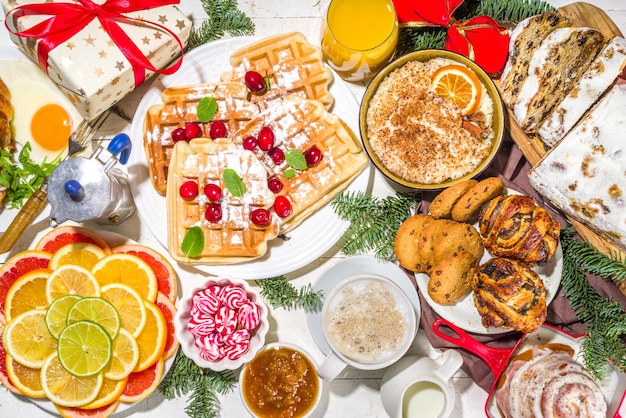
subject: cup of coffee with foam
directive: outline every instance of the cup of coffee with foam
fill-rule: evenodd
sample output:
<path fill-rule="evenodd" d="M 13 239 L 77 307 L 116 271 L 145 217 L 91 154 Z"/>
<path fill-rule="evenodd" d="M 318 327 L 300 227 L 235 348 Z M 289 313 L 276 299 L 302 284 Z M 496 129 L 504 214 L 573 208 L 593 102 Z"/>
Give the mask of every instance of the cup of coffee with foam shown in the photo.
<path fill-rule="evenodd" d="M 333 380 L 347 365 L 364 370 L 382 369 L 396 362 L 407 352 L 415 337 L 418 324 L 417 315 L 408 297 L 401 288 L 388 278 L 373 274 L 358 274 L 342 280 L 326 297 L 322 310 L 322 331 L 331 350 L 318 369 L 319 376 L 326 380 Z"/>

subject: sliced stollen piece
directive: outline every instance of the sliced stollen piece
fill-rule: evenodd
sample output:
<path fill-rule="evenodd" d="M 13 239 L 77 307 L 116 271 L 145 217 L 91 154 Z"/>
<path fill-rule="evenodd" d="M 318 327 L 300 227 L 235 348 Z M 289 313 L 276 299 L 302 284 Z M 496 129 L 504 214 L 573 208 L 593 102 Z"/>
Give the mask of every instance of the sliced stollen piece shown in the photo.
<path fill-rule="evenodd" d="M 268 151 L 262 151 L 259 145 L 252 150 L 266 168 L 269 177 L 280 182 L 282 186 L 276 195 L 286 197 L 291 204 L 291 213 L 282 219 L 281 233 L 289 231 L 328 202 L 337 194 L 346 188 L 351 182 L 367 165 L 368 159 L 353 131 L 337 116 L 326 111 L 322 103 L 316 100 L 301 99 L 298 95 L 293 94 L 275 101 L 234 135 L 233 142 L 242 146 L 245 139 L 250 136 L 257 137 L 262 128 L 267 127 L 271 128 L 275 138 L 272 148 Z M 289 156 L 302 156 L 310 152 L 317 153 L 319 159 L 299 168 L 292 165 Z M 283 161 L 273 158 L 274 152 L 281 152 L 286 156 Z"/>
<path fill-rule="evenodd" d="M 171 87 L 166 89 L 161 93 L 163 104 L 153 105 L 148 109 L 144 122 L 144 147 L 150 175 L 153 187 L 160 195 L 165 195 L 170 157 L 175 142 L 172 138 L 172 132 L 179 128 L 184 128 L 188 123 L 199 122 L 197 114 L 197 105 L 203 97 L 212 97 L 217 102 L 217 111 L 212 120 L 221 120 L 225 124 L 229 134 L 233 133 L 259 113 L 258 107 L 247 100 L 248 92 L 247 88 L 242 83 L 208 83 L 195 85 Z M 211 123 L 201 123 L 202 135 L 208 137 Z"/>
<path fill-rule="evenodd" d="M 509 51 L 509 55 L 502 74 L 500 78 L 500 86 L 501 96 L 504 102 L 508 107 L 512 108 L 518 95 L 522 85 L 528 74 L 528 67 L 534 52 L 545 38 L 555 29 L 572 26 L 572 22 L 570 20 L 556 12 L 547 12 L 542 14 L 530 17 L 520 22 L 510 34 Z"/>
<path fill-rule="evenodd" d="M 513 109 L 515 118 L 522 129 L 528 133 L 534 133 L 545 118 L 559 101 L 567 95 L 582 73 L 589 65 L 603 46 L 604 38 L 600 32 L 591 28 L 559 28 L 546 37 L 534 54 L 529 65 L 528 76 L 523 84 Z"/>
<path fill-rule="evenodd" d="M 588 226 L 600 235 L 626 251 L 626 142 L 622 139 L 626 128 L 626 85 L 617 83 L 611 89 L 585 117 L 553 148 L 544 157 L 528 174 L 528 178 L 535 189 L 566 214 Z"/>
<path fill-rule="evenodd" d="M 252 70 L 269 79 L 269 91 L 262 94 L 251 94 L 249 99 L 263 108 L 277 98 L 295 93 L 306 99 L 313 99 L 321 101 L 327 110 L 331 109 L 334 99 L 328 88 L 333 79 L 332 71 L 324 65 L 322 52 L 319 48 L 310 44 L 301 32 L 291 32 L 265 38 L 239 49 L 231 55 L 230 60 L 233 69 L 222 74 L 222 81 L 235 81 L 243 83 L 246 72 Z"/>
<path fill-rule="evenodd" d="M 554 146 L 580 119 L 593 105 L 611 86 L 626 67 L 626 39 L 619 37 L 613 37 L 584 72 L 578 82 L 570 91 L 566 97 L 559 103 L 545 120 L 537 132 L 543 143 L 550 147 Z"/>
<path fill-rule="evenodd" d="M 173 259 L 184 264 L 230 264 L 252 260 L 264 255 L 267 250 L 267 242 L 279 234 L 280 222 L 277 215 L 272 214 L 268 225 L 255 225 L 250 218 L 252 212 L 257 209 L 265 209 L 270 210 L 274 202 L 274 196 L 267 186 L 267 174 L 264 167 L 252 152 L 242 149 L 227 138 L 213 140 L 209 138 L 196 138 L 189 142 L 183 141 L 177 142 L 173 150 L 167 186 L 168 249 Z M 188 257 L 182 249 L 182 244 L 189 230 L 196 226 L 200 227 L 204 240 L 204 246 L 198 256 Z M 245 192 L 239 197 L 229 189 L 224 173 L 226 169 L 233 170 L 245 186 Z M 222 195 L 218 202 L 211 201 L 203 190 L 209 183 L 220 187 Z M 185 182 L 195 182 L 199 191 L 196 196 L 181 196 L 180 189 Z M 221 211 L 221 217 L 212 217 L 210 221 L 205 215 L 211 205 L 217 205 Z"/>

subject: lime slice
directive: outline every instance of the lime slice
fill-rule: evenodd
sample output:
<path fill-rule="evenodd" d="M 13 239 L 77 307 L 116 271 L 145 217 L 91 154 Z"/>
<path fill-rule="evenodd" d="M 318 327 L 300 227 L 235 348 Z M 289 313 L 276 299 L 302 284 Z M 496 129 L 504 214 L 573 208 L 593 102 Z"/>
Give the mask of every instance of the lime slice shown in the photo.
<path fill-rule="evenodd" d="M 126 285 L 118 283 L 112 283 L 101 287 L 101 297 L 107 300 L 113 304 L 117 310 L 121 320 L 121 326 L 128 331 L 136 338 L 142 330 L 146 321 L 146 309 L 142 297 L 133 289 Z"/>
<path fill-rule="evenodd" d="M 45 320 L 49 331 L 55 339 L 57 339 L 62 330 L 67 326 L 67 316 L 70 309 L 81 297 L 77 295 L 66 295 L 52 301 L 46 312 Z"/>
<path fill-rule="evenodd" d="M 100 325 L 91 321 L 84 320 L 69 324 L 59 335 L 57 352 L 59 363 L 72 375 L 81 377 L 90 376 L 97 374 L 105 368 L 109 363 L 112 357 L 112 340 L 107 331 Z"/>
<path fill-rule="evenodd" d="M 113 356 L 108 368 L 105 369 L 105 378 L 115 380 L 121 380 L 128 376 L 135 368 L 138 363 L 140 350 L 135 338 L 125 329 L 121 328 L 116 339 L 113 341 Z"/>
<path fill-rule="evenodd" d="M 88 297 L 77 301 L 70 309 L 67 314 L 67 325 L 80 321 L 87 320 L 97 323 L 104 328 L 112 339 L 116 337 L 121 325 L 120 317 L 116 309 L 111 303 L 104 299 L 97 297 Z"/>
<path fill-rule="evenodd" d="M 32 310 L 19 315 L 7 324 L 3 334 L 3 344 L 5 349 L 16 361 L 24 366 L 32 368 L 41 368 L 44 362 L 56 349 L 57 343 L 48 330 L 45 320 L 46 310 Z"/>
<path fill-rule="evenodd" d="M 93 401 L 97 397 L 104 380 L 102 373 L 98 373 L 92 376 L 86 377 L 78 377 L 68 372 L 61 364 L 57 353 L 53 353 L 45 362 L 41 370 L 42 388 L 49 400 L 58 405 L 69 407 L 79 407 L 87 404 Z"/>

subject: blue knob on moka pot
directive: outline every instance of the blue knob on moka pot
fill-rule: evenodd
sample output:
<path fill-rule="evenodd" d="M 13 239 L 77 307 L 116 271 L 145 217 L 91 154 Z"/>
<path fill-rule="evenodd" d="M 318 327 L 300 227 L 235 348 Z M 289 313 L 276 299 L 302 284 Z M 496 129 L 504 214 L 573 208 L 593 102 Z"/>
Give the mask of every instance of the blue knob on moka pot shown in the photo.
<path fill-rule="evenodd" d="M 50 225 L 54 227 L 68 220 L 79 222 L 90 220 L 107 224 L 117 224 L 122 222 L 134 213 L 135 207 L 126 173 L 116 167 L 118 162 L 123 165 L 128 161 L 133 144 L 127 134 L 121 133 L 113 138 L 106 148 L 99 146 L 89 158 L 78 156 L 61 162 L 50 175 L 48 179 L 48 200 L 51 206 Z"/>

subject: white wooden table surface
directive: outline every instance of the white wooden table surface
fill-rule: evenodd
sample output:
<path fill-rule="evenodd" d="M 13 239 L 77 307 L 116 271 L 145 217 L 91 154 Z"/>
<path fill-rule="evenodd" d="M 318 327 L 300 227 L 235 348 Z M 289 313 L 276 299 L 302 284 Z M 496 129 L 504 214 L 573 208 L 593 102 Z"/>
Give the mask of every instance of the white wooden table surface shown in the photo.
<path fill-rule="evenodd" d="M 319 45 L 322 17 L 329 0 L 239 0 L 239 6 L 256 24 L 256 36 L 264 36 L 291 31 L 300 31 L 313 43 Z M 324 385 L 322 403 L 314 416 L 339 417 L 387 417 L 380 400 L 379 389 L 382 372 L 360 372 L 349 368 L 337 379 Z M 323 354 L 310 335 L 304 312 L 299 310 L 270 309 L 271 327 L 266 342 L 282 341 L 296 343 L 309 351 L 319 363 L 323 358 Z M 457 401 L 452 417 L 484 417 L 483 409 L 487 394 L 476 385 L 460 370 L 453 378 L 457 393 Z M 114 416 L 119 417 L 186 417 L 184 410 L 188 399 L 165 400 L 158 392 L 129 409 Z M 33 418 L 51 416 L 27 399 L 16 396 L 0 387 L 0 417 L 12 418 L 22 416 Z M 315 281 L 321 272 L 345 256 L 334 249 L 310 265 L 288 275 L 294 285 L 298 287 Z M 126 235 L 132 239 L 160 250 L 165 251 L 137 214 L 119 226 L 103 228 Z M 626 3 L 622 0 L 588 0 L 588 2 L 604 9 L 622 31 L 626 34 Z M 248 416 L 236 389 L 226 396 L 220 397 L 221 417 L 243 417 Z M 198 26 L 207 17 L 199 0 L 181 0 L 180 9 L 192 18 Z M 34 236 L 47 226 L 43 221 L 30 227 L 17 244 L 14 252 L 30 248 Z M 394 186 L 376 172 L 373 182 L 372 194 L 383 197 L 395 192 Z M 119 104 L 129 115 L 133 115 L 145 89 L 145 85 L 126 98 Z M 103 129 L 105 133 L 111 135 L 128 130 L 128 124 L 116 117 L 111 117 Z M 410 352 L 433 355 L 433 350 L 421 330 Z M 4 26 L 3 17 L 0 17 L 0 45 L 13 45 Z M 364 86 L 351 84 L 351 89 L 358 101 L 362 98 Z M 549 0 L 550 4 L 559 7 L 572 2 L 566 0 Z M 103 229 L 100 224 L 86 223 L 88 227 Z M 0 263 L 6 261 L 8 254 L 0 255 Z"/>

